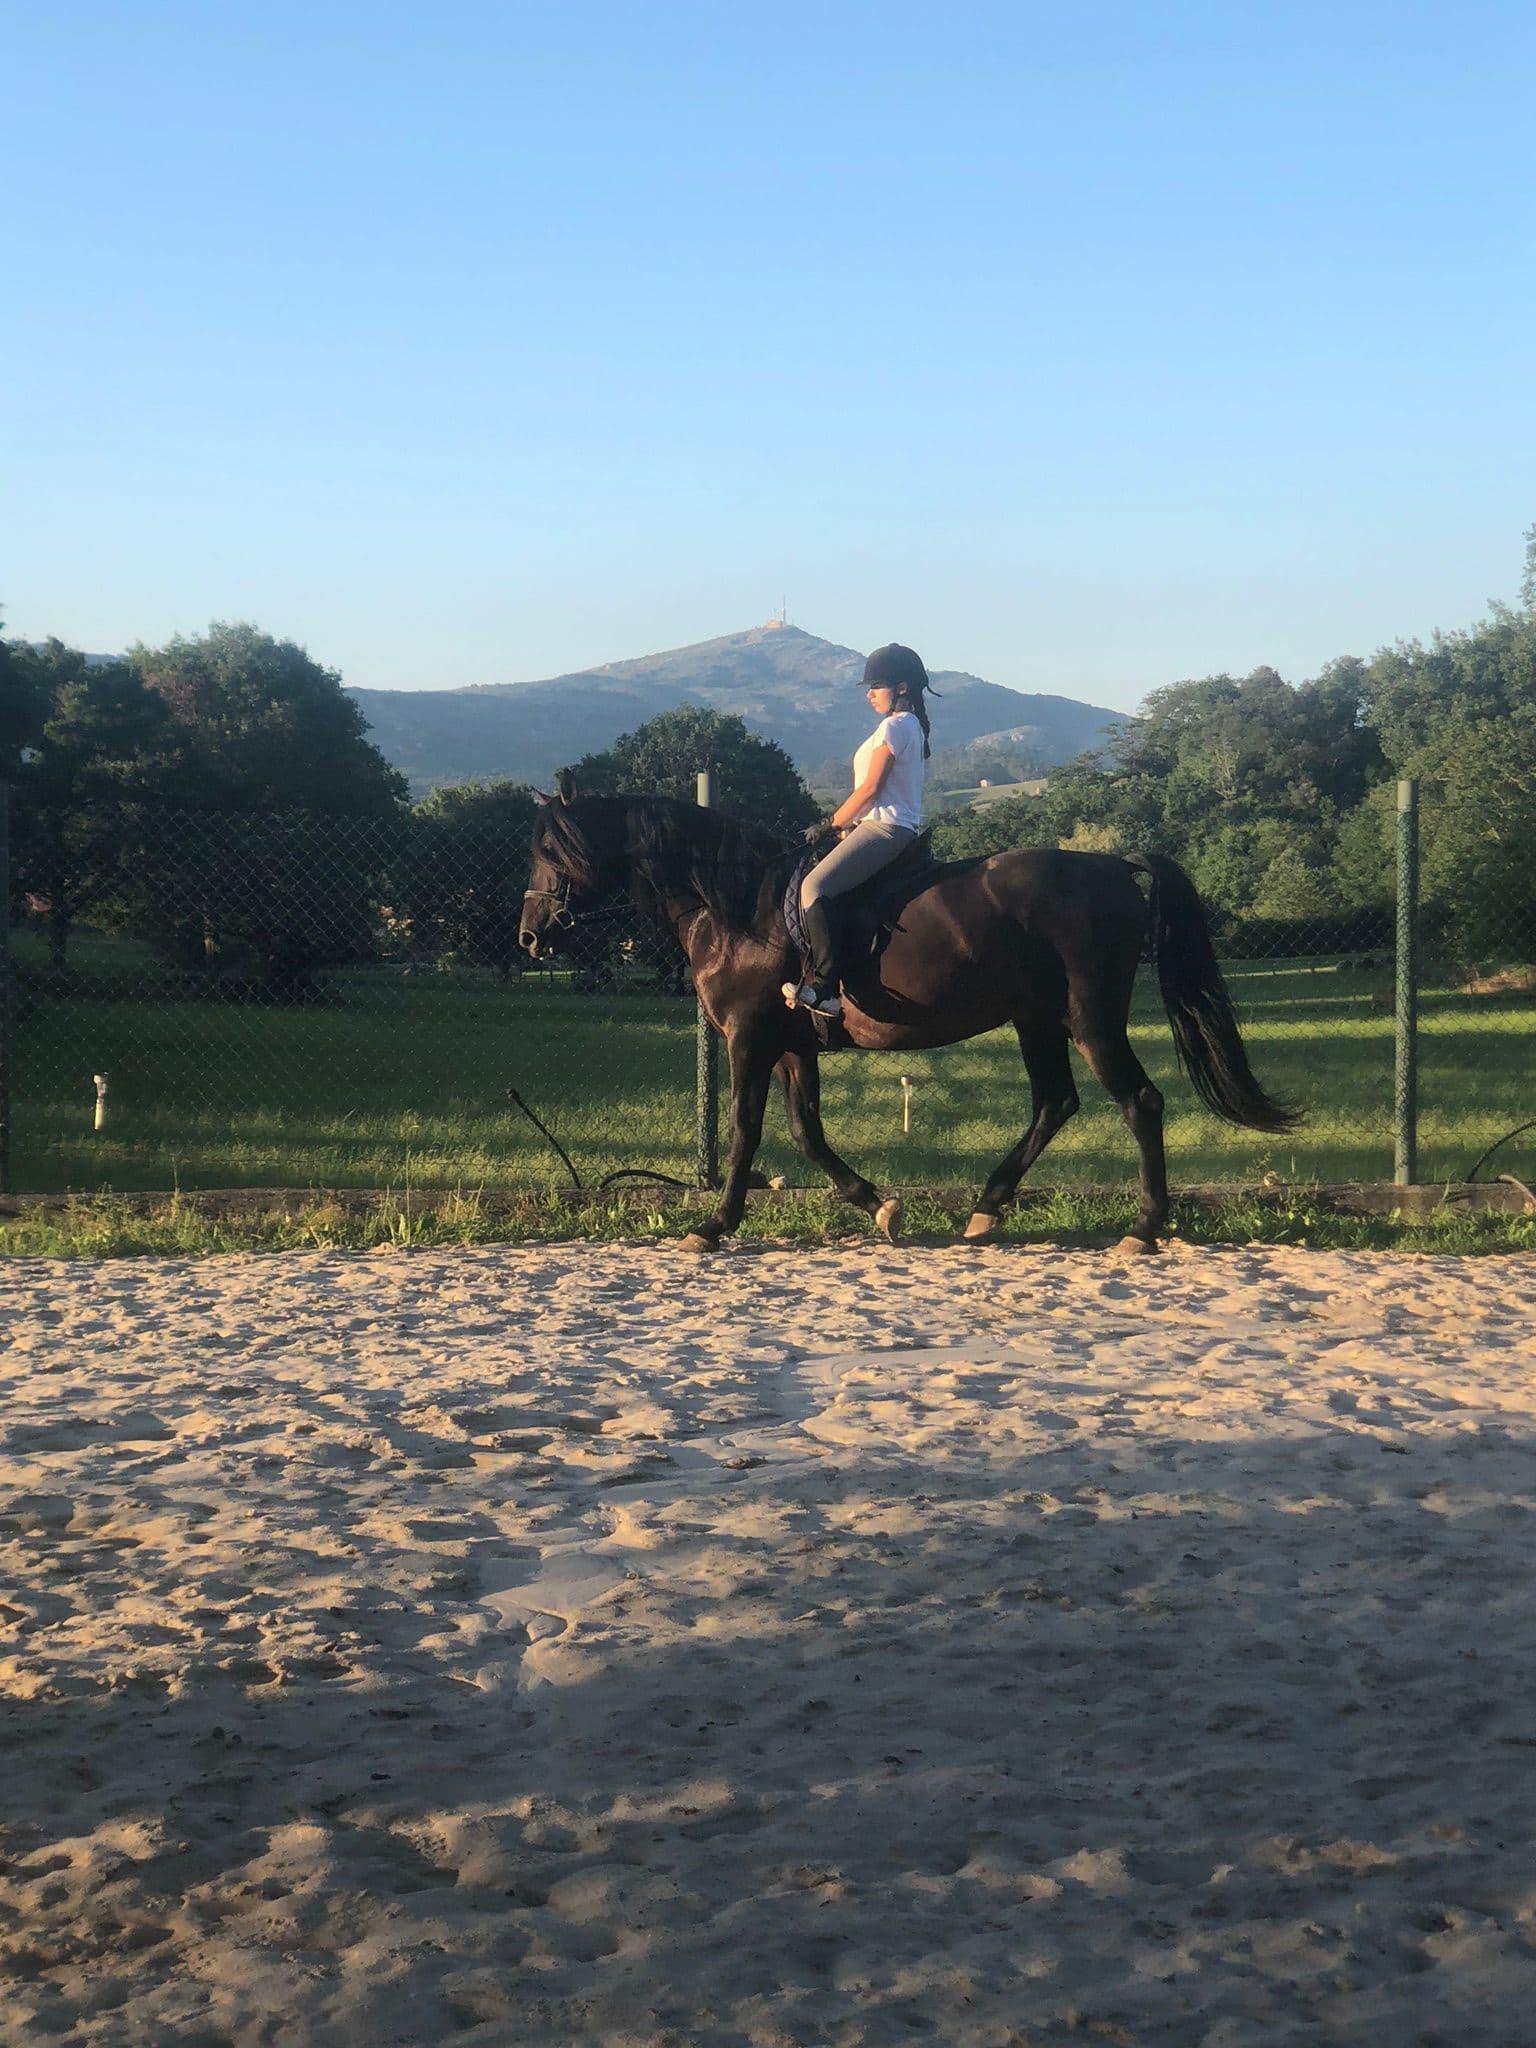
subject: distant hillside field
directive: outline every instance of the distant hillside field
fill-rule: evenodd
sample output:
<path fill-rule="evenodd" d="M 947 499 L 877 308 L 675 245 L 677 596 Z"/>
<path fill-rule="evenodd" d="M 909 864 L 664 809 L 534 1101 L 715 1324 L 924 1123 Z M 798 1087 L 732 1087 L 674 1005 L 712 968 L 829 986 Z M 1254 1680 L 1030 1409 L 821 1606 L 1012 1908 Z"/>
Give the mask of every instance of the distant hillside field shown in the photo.
<path fill-rule="evenodd" d="M 419 793 L 437 785 L 500 778 L 546 784 L 560 767 L 610 745 L 620 734 L 679 704 L 700 704 L 741 717 L 750 727 L 782 745 L 805 776 L 814 781 L 845 773 L 852 752 L 871 727 L 867 704 L 859 686 L 865 656 L 790 626 L 770 625 L 685 647 L 540 681 L 439 691 L 353 690 L 374 743 Z M 959 672 L 933 671 L 938 700 L 932 707 L 935 744 L 949 751 L 992 737 L 1028 747 L 1043 765 L 1054 765 L 1102 743 L 1106 729 L 1123 722 L 1124 714 L 1059 696 L 1026 694 Z"/>

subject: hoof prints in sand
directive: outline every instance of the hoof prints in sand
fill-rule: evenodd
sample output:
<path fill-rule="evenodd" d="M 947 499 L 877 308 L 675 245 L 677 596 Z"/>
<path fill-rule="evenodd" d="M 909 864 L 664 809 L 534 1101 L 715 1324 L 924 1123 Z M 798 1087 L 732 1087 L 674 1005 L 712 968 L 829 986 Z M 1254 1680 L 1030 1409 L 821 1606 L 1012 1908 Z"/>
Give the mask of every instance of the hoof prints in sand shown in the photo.
<path fill-rule="evenodd" d="M 1273 1251 L 1184 1253 L 1128 1275 L 1079 1254 L 729 1250 L 702 1271 L 667 1248 L 571 1248 L 11 1268 L 2 1301 L 10 1356 L 0 1428 L 0 1944 L 8 2040 L 622 2043 L 1145 2042 L 1514 2042 L 1536 1986 L 1529 1707 L 1535 1676 L 1530 1266 Z"/>

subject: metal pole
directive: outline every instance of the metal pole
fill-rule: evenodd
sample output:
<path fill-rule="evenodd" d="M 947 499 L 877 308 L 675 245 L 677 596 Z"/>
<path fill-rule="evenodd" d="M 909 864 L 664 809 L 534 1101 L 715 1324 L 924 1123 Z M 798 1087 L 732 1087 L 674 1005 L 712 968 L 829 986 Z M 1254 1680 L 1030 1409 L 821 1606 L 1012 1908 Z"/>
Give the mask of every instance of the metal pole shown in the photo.
<path fill-rule="evenodd" d="M 12 972 L 10 950 L 10 792 L 8 784 L 0 783 L 0 1194 L 11 1193 L 11 1106 L 13 1031 Z"/>
<path fill-rule="evenodd" d="M 713 1189 L 719 1186 L 718 1104 L 719 1086 L 716 1035 L 702 1004 L 698 1002 L 696 1022 L 696 1177 L 699 1188 Z M 709 768 L 697 773 L 697 802 L 703 809 L 713 808 L 713 775 Z"/>
<path fill-rule="evenodd" d="M 1397 886 L 1395 968 L 1395 1182 L 1402 1187 L 1415 1184 L 1417 1177 L 1417 1074 L 1416 1051 L 1417 976 L 1417 913 L 1419 886 L 1418 787 L 1414 779 L 1401 779 L 1397 786 Z"/>

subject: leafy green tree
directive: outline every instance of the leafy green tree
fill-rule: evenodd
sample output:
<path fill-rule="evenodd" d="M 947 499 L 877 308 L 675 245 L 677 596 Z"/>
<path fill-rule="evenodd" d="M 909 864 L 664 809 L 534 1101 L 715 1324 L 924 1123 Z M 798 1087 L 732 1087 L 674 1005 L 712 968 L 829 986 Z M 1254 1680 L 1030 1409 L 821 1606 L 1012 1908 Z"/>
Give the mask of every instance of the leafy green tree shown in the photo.
<path fill-rule="evenodd" d="M 206 635 L 131 649 L 126 660 L 184 736 L 188 758 L 188 798 L 198 815 L 167 826 L 159 858 L 149 866 L 133 907 L 134 923 L 181 965 L 275 1000 L 309 1000 L 317 993 L 317 970 L 367 957 L 377 940 L 381 879 L 404 820 L 405 781 L 366 738 L 366 723 L 335 672 L 319 665 L 299 646 L 240 623 L 212 625 Z"/>
<path fill-rule="evenodd" d="M 1387 772 L 1379 735 L 1367 721 L 1366 662 L 1348 655 L 1327 664 L 1316 678 L 1300 686 L 1297 692 L 1298 716 L 1293 755 L 1284 778 L 1288 795 L 1295 801 L 1314 790 L 1329 799 L 1341 812 L 1355 807 Z"/>
<path fill-rule="evenodd" d="M 202 802 L 233 810 L 293 809 L 358 816 L 386 816 L 402 807 L 406 782 L 366 738 L 366 722 L 335 671 L 320 666 L 295 642 L 277 639 L 246 623 L 214 623 L 203 637 L 175 638 L 158 649 L 135 645 L 126 658 L 132 670 L 163 702 L 187 735 Z"/>
<path fill-rule="evenodd" d="M 1150 693 L 1133 719 L 1115 729 L 1109 742 L 1112 764 L 1124 772 L 1166 775 L 1177 765 L 1183 749 L 1191 740 L 1198 742 L 1211 728 L 1216 713 L 1235 701 L 1239 687 L 1231 676 L 1220 676 L 1176 682 Z"/>
<path fill-rule="evenodd" d="M 492 967 L 507 975 L 521 962 L 518 934 L 529 863 L 529 847 L 539 799 L 528 786 L 502 781 L 436 789 L 415 808 L 390 884 L 390 912 L 405 928 L 413 946 L 434 955 Z"/>
<path fill-rule="evenodd" d="M 1118 847 L 1133 851 L 1166 851 L 1158 778 L 1148 773 L 1125 774 L 1103 769 L 1086 757 L 1052 774 L 1040 794 L 1005 798 L 941 816 L 935 823 L 933 844 L 940 859 L 961 859 L 1022 846 Z"/>
<path fill-rule="evenodd" d="M 1227 923 L 1236 922 L 1250 908 L 1263 880 L 1264 864 L 1252 823 L 1221 816 L 1186 858 L 1191 877 L 1204 900 Z"/>
<path fill-rule="evenodd" d="M 1042 799 L 1020 795 L 941 814 L 932 824 L 932 844 L 935 856 L 942 860 L 963 860 L 1003 851 L 1015 846 L 1044 843 L 1038 830 Z"/>
<path fill-rule="evenodd" d="M 1421 875 L 1423 894 L 1443 943 L 1471 965 L 1531 960 L 1536 946 L 1536 703 L 1499 718 L 1465 718 L 1446 724 L 1414 753 L 1407 767 L 1421 783 Z"/>
<path fill-rule="evenodd" d="M 1331 880 L 1340 908 L 1366 910 L 1385 915 L 1391 911 L 1395 898 L 1395 786 L 1389 779 L 1376 786 L 1360 804 L 1340 818 L 1331 860 Z"/>
<path fill-rule="evenodd" d="M 50 699 L 43 682 L 42 667 L 29 646 L 14 647 L 0 635 L 0 779 L 11 785 L 19 784 L 24 759 L 38 746 Z"/>
<path fill-rule="evenodd" d="M 699 770 L 713 769 L 715 805 L 739 819 L 787 837 L 814 821 L 820 812 L 785 750 L 750 730 L 739 716 L 687 704 L 661 714 L 615 741 L 608 750 L 584 757 L 573 769 L 579 787 L 594 793 L 651 792 L 694 801 Z"/>
<path fill-rule="evenodd" d="M 39 906 L 46 921 L 51 971 L 64 971 L 70 934 L 79 919 L 117 901 L 134 887 L 147 859 L 156 807 L 182 792 L 187 768 L 186 740 L 162 702 L 123 663 L 91 664 L 85 655 L 53 638 L 40 648 L 11 647 L 6 664 L 15 757 L 10 773 L 18 792 L 12 861 L 14 886 Z"/>
<path fill-rule="evenodd" d="M 1364 678 L 1366 715 L 1379 737 L 1385 759 L 1402 772 L 1419 750 L 1437 745 L 1437 738 L 1449 725 L 1464 729 L 1536 706 L 1536 606 L 1517 610 L 1495 605 L 1489 618 L 1471 630 L 1435 635 L 1429 644 L 1405 641 L 1380 652 L 1366 667 Z"/>
<path fill-rule="evenodd" d="M 1357 802 L 1382 768 L 1379 743 L 1364 721 L 1365 668 L 1348 657 L 1331 665 L 1317 678 L 1293 689 L 1272 668 L 1262 667 L 1240 681 L 1226 675 L 1176 684 L 1153 693 L 1140 717 L 1116 736 L 1116 764 L 1125 772 L 1149 774 L 1176 788 L 1182 783 L 1201 808 L 1247 802 L 1273 809 L 1303 811 L 1325 800 L 1343 809 Z"/>
<path fill-rule="evenodd" d="M 1038 749 L 1022 741 L 1003 740 L 976 741 L 965 747 L 936 749 L 928 765 L 927 788 L 932 792 L 975 788 L 984 781 L 994 786 L 1044 777 L 1048 767 Z"/>
<path fill-rule="evenodd" d="M 1335 907 L 1327 872 L 1310 863 L 1303 848 L 1292 840 L 1275 845 L 1265 858 L 1263 872 L 1247 911 L 1257 920 L 1298 923 L 1327 917 Z M 1264 821 L 1282 832 L 1286 829 L 1280 821 Z"/>
<path fill-rule="evenodd" d="M 319 970 L 361 962 L 375 955 L 381 936 L 385 880 L 397 856 L 405 821 L 401 816 L 355 819 L 285 809 L 266 813 L 205 809 L 160 813 L 143 871 L 123 905 L 120 921 L 157 946 L 179 969 L 196 974 L 210 992 L 255 1001 L 312 1002 L 323 996 Z"/>

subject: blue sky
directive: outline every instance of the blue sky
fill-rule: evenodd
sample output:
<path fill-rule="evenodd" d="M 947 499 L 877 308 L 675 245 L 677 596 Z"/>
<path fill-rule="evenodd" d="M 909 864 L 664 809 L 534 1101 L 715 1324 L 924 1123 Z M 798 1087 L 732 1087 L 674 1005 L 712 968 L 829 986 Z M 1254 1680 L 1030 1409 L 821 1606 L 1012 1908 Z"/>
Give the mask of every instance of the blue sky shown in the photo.
<path fill-rule="evenodd" d="M 538 677 L 757 625 L 785 595 L 793 623 L 857 648 L 900 637 L 938 665 L 1125 708 L 1164 681 L 1271 662 L 1297 681 L 1334 655 L 1469 622 L 1519 585 L 1523 529 L 1536 519 L 1536 276 L 1530 107 L 1536 103 L 1536 11 L 1526 5 L 1059 6 L 936 4 L 389 4 L 77 4 L 4 7 L 6 262 L 0 474 L 0 590 L 9 632 L 106 650 L 239 616 L 300 641 L 358 685 L 432 687 Z"/>

